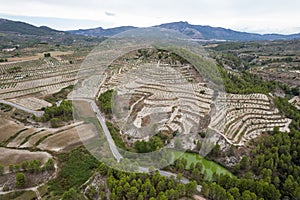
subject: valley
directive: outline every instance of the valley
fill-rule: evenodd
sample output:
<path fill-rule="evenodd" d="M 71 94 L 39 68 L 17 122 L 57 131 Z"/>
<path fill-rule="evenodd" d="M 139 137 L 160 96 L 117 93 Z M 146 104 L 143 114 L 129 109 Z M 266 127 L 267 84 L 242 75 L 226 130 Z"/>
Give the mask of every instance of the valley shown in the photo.
<path fill-rule="evenodd" d="M 84 36 L 85 32 L 58 32 L 54 30 L 44 32 L 46 28 L 36 27 L 30 35 L 38 41 L 31 45 L 20 44 L 15 50 L 0 52 L 0 103 L 0 199 L 172 199 L 248 199 L 241 196 L 252 195 L 253 199 L 297 199 L 299 195 L 299 119 L 299 43 L 298 39 L 267 41 L 263 35 L 253 35 L 256 41 L 247 41 L 241 32 L 239 41 L 215 41 L 204 34 L 196 40 L 183 40 L 172 46 L 144 41 L 140 44 L 117 37 L 107 39 L 91 36 Z M 213 27 L 199 27 L 185 23 L 160 25 L 173 30 L 163 31 L 169 37 L 178 29 L 184 34 L 193 28 L 193 34 Z M 137 29 L 125 26 L 124 30 L 134 33 Z M 186 43 L 189 48 L 196 46 L 199 51 L 185 49 Z M 72 42 L 66 43 L 66 37 L 72 38 Z M 119 32 L 109 30 L 110 35 Z M 270 35 L 272 39 L 282 36 Z M 19 37 L 14 33 L 11 38 Z"/>

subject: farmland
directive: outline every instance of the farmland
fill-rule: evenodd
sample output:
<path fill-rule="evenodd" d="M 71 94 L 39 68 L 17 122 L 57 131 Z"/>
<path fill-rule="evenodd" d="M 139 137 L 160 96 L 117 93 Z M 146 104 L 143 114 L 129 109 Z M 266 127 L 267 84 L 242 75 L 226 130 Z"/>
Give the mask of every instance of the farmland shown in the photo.
<path fill-rule="evenodd" d="M 51 52 L 54 57 L 44 58 L 44 57 L 27 61 L 10 62 L 1 64 L 0 67 L 0 75 L 1 79 L 0 84 L 0 99 L 13 99 L 30 95 L 37 97 L 42 97 L 46 95 L 55 93 L 68 86 L 73 85 L 81 63 L 83 60 L 85 52 L 73 53 L 75 52 Z"/>
<path fill-rule="evenodd" d="M 42 170 L 36 174 L 23 171 L 30 180 L 29 186 L 35 185 L 34 181 L 40 179 L 43 184 L 53 179 L 50 183 L 42 186 L 43 194 L 24 192 L 23 195 L 59 198 L 65 193 L 74 192 L 72 187 L 77 187 L 75 193 L 90 195 L 95 173 L 108 171 L 102 165 L 96 170 L 98 163 L 90 154 L 100 155 L 94 152 L 88 152 L 81 146 L 89 144 L 102 153 L 100 159 L 117 155 L 111 145 L 112 143 L 132 153 L 146 153 L 164 148 L 190 151 L 181 155 L 187 162 L 178 168 L 164 168 L 177 174 L 182 173 L 192 177 L 183 177 L 184 182 L 189 178 L 197 181 L 198 186 L 207 184 L 200 178 L 206 176 L 205 181 L 220 181 L 219 176 L 228 175 L 228 179 L 241 180 L 246 171 L 261 165 L 262 159 L 255 158 L 254 148 L 256 153 L 271 145 L 254 147 L 275 132 L 287 141 L 287 137 L 293 137 L 298 122 L 293 121 L 297 114 L 283 111 L 285 100 L 278 109 L 279 101 L 276 97 L 286 95 L 291 98 L 297 91 L 283 84 L 287 84 L 295 88 L 298 83 L 298 68 L 297 55 L 282 54 L 278 55 L 269 55 L 271 47 L 267 45 L 264 53 L 248 53 L 241 50 L 229 50 L 220 44 L 211 44 L 206 47 L 211 52 L 211 59 L 201 58 L 198 67 L 170 50 L 164 50 L 154 47 L 135 49 L 119 56 L 102 71 L 98 67 L 98 63 L 91 66 L 89 62 L 80 68 L 91 48 L 54 47 L 58 49 L 22 49 L 23 56 L 8 58 L 8 62 L 0 63 L 0 99 L 13 103 L 13 105 L 1 104 L 0 137 L 1 150 L 0 165 L 4 165 L 5 173 L 2 177 L 1 193 L 6 179 L 13 180 L 17 171 L 9 170 L 11 164 L 18 170 L 22 161 L 39 160 L 42 165 L 52 158 L 55 166 L 61 170 L 58 177 Z M 213 66 L 219 67 L 226 72 L 224 83 L 224 91 L 212 87 L 201 67 L 208 68 Z M 110 185 L 105 181 L 122 177 L 111 177 L 112 168 L 109 173 L 99 179 L 108 192 Z M 98 86 L 91 90 L 87 88 L 76 90 L 81 82 Z M 273 80 L 272 75 L 283 77 L 281 84 L 263 80 Z M 295 96 L 288 101 L 298 109 L 299 97 Z M 209 161 L 195 153 L 202 153 L 207 146 L 208 152 Z M 106 51 L 104 56 L 108 56 L 121 53 L 116 49 Z M 275 164 L 279 156 L 271 161 L 265 161 L 274 168 L 282 164 Z M 275 153 L 288 152 L 283 148 L 269 150 Z M 36 116 L 26 110 L 42 112 L 44 116 Z M 256 50 L 253 44 L 249 43 L 245 51 Z M 111 133 L 105 131 L 99 119 L 100 117 Z M 123 164 L 129 161 L 121 157 L 118 161 Z M 251 156 L 259 161 L 253 162 L 246 159 Z M 95 76 L 101 71 L 101 83 Z M 15 181 L 10 181 L 10 189 L 14 188 Z M 296 159 L 298 155 L 292 152 L 291 159 Z M 108 159 L 111 166 L 119 164 Z M 273 177 L 269 180 L 271 188 L 274 182 Z M 164 160 L 173 159 L 179 152 Z M 21 111 L 16 105 L 25 108 Z M 197 163 L 200 171 L 195 170 Z M 281 141 L 277 137 L 276 144 Z M 261 167 L 255 171 L 263 171 Z M 115 194 L 115 189 L 109 189 Z M 97 110 L 98 105 L 102 113 Z M 255 184 L 261 183 L 255 180 Z"/>
<path fill-rule="evenodd" d="M 131 144 L 138 140 L 150 138 L 151 134 L 162 132 L 173 138 L 172 134 L 176 132 L 180 133 L 181 142 L 185 149 L 192 149 L 196 148 L 195 140 L 201 140 L 198 133 L 209 128 L 215 131 L 223 137 L 231 144 L 239 146 L 244 146 L 251 140 L 259 137 L 261 133 L 271 131 L 277 126 L 281 132 L 289 132 L 289 125 L 291 120 L 281 115 L 274 105 L 272 97 L 262 94 L 228 94 L 220 91 L 213 101 L 214 92 L 213 88 L 209 88 L 201 76 L 191 64 L 185 61 L 175 59 L 167 52 L 150 49 L 142 50 L 148 54 L 148 58 L 131 61 L 132 57 L 139 57 L 139 51 L 132 52 L 112 63 L 112 69 L 107 70 L 107 77 L 100 90 L 100 94 L 112 89 L 116 91 L 112 108 L 114 116 L 113 120 L 122 128 L 121 133 L 130 137 L 123 137 L 126 142 Z M 175 143 L 175 138 L 170 141 L 169 147 L 174 147 Z M 158 56 L 163 57 L 156 64 L 154 61 Z M 124 63 L 124 60 L 132 62 Z"/>
<path fill-rule="evenodd" d="M 4 148 L 0 148 L 1 152 L 2 152 L 0 156 L 0 164 L 4 166 L 8 172 L 8 166 L 11 164 L 19 164 L 23 162 L 23 161 L 38 160 L 42 162 L 40 163 L 45 163 L 49 158 L 53 158 L 52 157 L 49 153 L 43 152 L 32 152 L 25 150 L 17 150 Z"/>

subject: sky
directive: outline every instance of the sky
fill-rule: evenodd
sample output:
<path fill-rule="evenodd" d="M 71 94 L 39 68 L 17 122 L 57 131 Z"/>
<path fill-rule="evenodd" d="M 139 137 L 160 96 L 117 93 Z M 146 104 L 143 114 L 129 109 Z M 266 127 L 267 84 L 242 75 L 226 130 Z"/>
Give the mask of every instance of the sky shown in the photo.
<path fill-rule="evenodd" d="M 166 23 L 180 21 L 186 21 L 191 24 L 202 25 L 207 25 L 228 28 L 241 31 L 260 33 L 275 33 L 288 34 L 300 32 L 300 0 L 0 0 L 0 18 L 4 18 L 22 21 L 33 24 L 37 26 L 45 25 L 58 30 L 68 30 L 92 28 L 98 27 L 109 28 L 128 25 L 140 27 L 146 27 Z"/>

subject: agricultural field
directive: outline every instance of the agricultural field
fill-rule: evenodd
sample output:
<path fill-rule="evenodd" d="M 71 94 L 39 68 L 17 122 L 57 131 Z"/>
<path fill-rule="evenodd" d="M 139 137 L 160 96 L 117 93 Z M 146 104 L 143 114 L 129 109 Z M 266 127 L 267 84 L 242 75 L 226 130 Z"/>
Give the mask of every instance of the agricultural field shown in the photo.
<path fill-rule="evenodd" d="M 113 63 L 106 73 L 106 78 L 100 89 L 100 95 L 110 90 L 114 91 L 113 95 L 112 108 L 113 121 L 121 128 L 121 133 L 124 141 L 130 145 L 137 141 L 144 140 L 148 141 L 154 133 L 162 133 L 167 135 L 171 140 L 168 146 L 172 148 L 175 147 L 176 135 L 180 137 L 181 145 L 186 149 L 196 149 L 196 141 L 201 140 L 199 133 L 210 129 L 214 131 L 224 138 L 230 145 L 245 146 L 249 141 L 258 137 L 263 133 L 271 131 L 277 126 L 281 132 L 289 132 L 289 125 L 291 120 L 281 115 L 275 106 L 271 96 L 263 94 L 230 94 L 222 92 L 215 94 L 213 89 L 208 87 L 201 76 L 193 66 L 188 62 L 175 57 L 171 53 L 153 49 L 141 50 L 149 56 L 145 59 L 141 58 L 136 61 L 132 58 L 139 58 L 141 51 L 132 52 L 117 60 Z"/>
<path fill-rule="evenodd" d="M 17 104 L 21 106 L 35 111 L 40 110 L 43 108 L 47 107 L 51 107 L 52 105 L 52 104 L 48 102 L 41 99 L 40 99 L 33 97 L 27 97 L 25 98 L 11 99 L 10 102 Z"/>
<path fill-rule="evenodd" d="M 37 152 L 31 152 L 27 150 L 23 150 L 9 149 L 0 147 L 1 152 L 0 159 L 0 164 L 4 166 L 8 172 L 8 166 L 11 164 L 19 164 L 23 162 L 23 161 L 38 160 L 42 162 L 40 163 L 44 163 L 50 158 L 52 158 L 52 155 L 48 153 L 44 152 L 40 152 L 36 151 Z"/>
<path fill-rule="evenodd" d="M 60 131 L 48 137 L 40 143 L 37 147 L 38 149 L 51 151 L 54 152 L 67 152 L 79 146 L 84 142 L 92 140 L 97 138 L 97 131 L 95 127 L 91 124 L 83 124 L 77 126 L 70 129 Z"/>
<path fill-rule="evenodd" d="M 300 45 L 299 40 L 291 41 L 287 41 L 277 41 L 261 42 L 229 43 L 231 42 L 211 45 L 208 45 L 207 48 L 213 50 L 211 53 L 216 59 L 221 64 L 226 68 L 233 71 L 243 70 L 247 70 L 252 73 L 257 75 L 265 80 L 271 80 L 280 82 L 288 85 L 291 87 L 300 87 L 300 54 L 299 47 Z"/>
<path fill-rule="evenodd" d="M 0 142 L 4 142 L 8 140 L 11 136 L 12 137 L 20 132 L 26 128 L 20 124 L 15 122 L 11 120 L 1 118 L 0 123 Z"/>
<path fill-rule="evenodd" d="M 36 174 L 25 173 L 29 178 L 31 187 L 38 178 L 47 184 L 41 186 L 42 193 L 35 187 L 32 192 L 20 194 L 20 199 L 26 196 L 50 198 L 54 199 L 70 192 L 79 193 L 84 189 L 84 195 L 91 195 L 93 191 L 91 186 L 100 187 L 94 183 L 93 174 L 104 173 L 101 181 L 107 192 L 110 185 L 105 181 L 116 177 L 110 177 L 101 164 L 95 173 L 99 162 L 82 147 L 89 142 L 106 157 L 116 157 L 111 144 L 112 143 L 133 153 L 146 153 L 165 147 L 189 152 L 184 153 L 177 151 L 163 161 L 173 159 L 166 173 L 171 173 L 185 175 L 184 180 L 191 177 L 197 181 L 196 187 L 205 187 L 205 183 L 200 181 L 214 181 L 220 176 L 227 175 L 228 179 L 241 180 L 235 176 L 240 168 L 242 173 L 249 170 L 248 166 L 256 167 L 248 159 L 256 145 L 273 132 L 282 134 L 281 138 L 292 137 L 297 123 L 293 122 L 294 113 L 285 112 L 277 106 L 279 101 L 276 97 L 288 92 L 287 96 L 291 97 L 298 92 L 282 85 L 272 91 L 269 82 L 256 92 L 252 92 L 255 84 L 251 85 L 243 72 L 257 75 L 262 78 L 253 79 L 255 83 L 261 83 L 265 80 L 279 79 L 293 88 L 299 86 L 299 53 L 289 42 L 281 54 L 271 54 L 272 49 L 283 44 L 271 42 L 265 45 L 261 43 L 246 43 L 242 48 L 232 49 L 224 44 L 210 44 L 206 46 L 212 55 L 212 60 L 226 71 L 228 80 L 224 82 L 224 91 L 218 91 L 210 85 L 201 70 L 183 58 L 170 51 L 153 48 L 140 49 L 131 51 L 113 61 L 102 74 L 103 81 L 98 83 L 93 79 L 85 79 L 99 69 L 86 64 L 84 69 L 80 69 L 81 65 L 91 48 L 81 48 L 63 47 L 47 51 L 43 48 L 35 49 L 22 49 L 23 56 L 8 58 L 8 62 L 0 63 L 0 99 L 15 104 L 11 106 L 1 103 L 0 138 L 0 165 L 4 166 L 5 173 L 0 179 L 2 193 L 6 179 L 10 179 L 10 188 L 14 188 L 14 173 L 9 170 L 9 165 L 17 165 L 24 161 L 37 160 L 44 164 L 52 157 L 56 171 L 53 176 L 44 171 Z M 82 80 L 100 87 L 90 92 L 87 87 L 80 91 L 73 90 Z M 177 169 L 173 162 L 178 156 L 187 160 Z M 288 101 L 299 109 L 299 99 L 297 95 Z M 199 155 L 207 147 L 210 152 L 205 153 L 206 158 Z M 80 98 L 88 93 L 93 94 L 91 99 Z M 5 192 L 0 198 L 11 198 Z M 42 112 L 41 116 L 34 115 L 34 111 Z M 120 158 L 121 165 L 129 160 Z M 207 63 L 200 61 L 203 66 L 210 67 Z M 80 188 L 74 192 L 72 186 Z M 261 145 L 256 152 L 265 147 Z M 103 118 L 103 125 L 98 119 Z M 297 159 L 295 152 L 292 159 Z M 20 110 L 16 105 L 25 108 Z M 102 127 L 107 126 L 108 132 Z M 115 194 L 115 189 L 109 189 Z M 239 78 L 244 80 L 238 83 Z M 285 151 L 279 148 L 278 152 Z M 78 98 L 75 92 L 79 92 Z M 98 112 L 98 106 L 102 113 Z M 58 167 L 61 171 L 57 172 Z"/>
<path fill-rule="evenodd" d="M 43 98 L 43 96 L 55 93 L 68 86 L 73 85 L 81 63 L 83 60 L 86 52 L 75 52 L 68 51 L 64 52 L 51 52 L 49 57 L 40 57 L 36 59 L 28 60 L 21 60 L 17 62 L 8 62 L 0 64 L 0 99 L 14 99 L 30 95 L 32 97 L 36 97 Z"/>
<path fill-rule="evenodd" d="M 291 122 L 291 120 L 281 115 L 270 98 L 266 95 L 262 94 L 238 95 L 239 94 L 220 94 L 221 98 L 217 101 L 223 102 L 224 107 L 219 107 L 212 119 L 210 126 L 213 130 L 217 130 L 221 135 L 225 137 L 230 144 L 238 145 L 242 146 L 252 139 L 257 138 L 261 133 L 271 131 L 277 126 L 281 132 L 288 132 L 290 131 L 288 127 Z"/>

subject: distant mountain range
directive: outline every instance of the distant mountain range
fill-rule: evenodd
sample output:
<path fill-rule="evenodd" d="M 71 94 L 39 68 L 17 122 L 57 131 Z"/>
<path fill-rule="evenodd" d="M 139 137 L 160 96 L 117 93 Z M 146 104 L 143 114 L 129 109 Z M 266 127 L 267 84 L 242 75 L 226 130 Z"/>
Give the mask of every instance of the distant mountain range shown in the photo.
<path fill-rule="evenodd" d="M 219 27 L 215 27 L 198 25 L 192 25 L 187 22 L 174 22 L 172 23 L 168 23 L 155 26 L 156 27 L 164 28 L 173 30 L 178 31 L 194 39 L 205 40 L 215 40 L 238 41 L 246 41 L 269 40 L 281 40 L 300 39 L 300 33 L 296 34 L 287 35 L 275 34 L 261 34 L 242 32 L 232 30 Z M 57 35 L 61 37 L 62 35 L 71 36 L 76 36 L 103 37 L 110 37 L 120 33 L 126 31 L 137 28 L 132 26 L 125 26 L 106 29 L 101 28 L 72 30 L 64 32 L 55 30 L 45 26 L 38 27 L 22 22 L 18 22 L 4 19 L 0 19 L 0 33 L 11 33 L 25 35 L 48 36 L 53 36 Z"/>
<path fill-rule="evenodd" d="M 66 34 L 62 31 L 58 31 L 45 26 L 38 27 L 31 25 L 27 23 L 17 21 L 13 21 L 5 19 L 1 19 L 0 17 L 0 32 L 8 32 L 20 34 L 25 35 L 33 35 L 40 36 L 51 35 L 55 35 L 60 34 L 58 35 Z"/>

